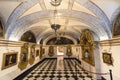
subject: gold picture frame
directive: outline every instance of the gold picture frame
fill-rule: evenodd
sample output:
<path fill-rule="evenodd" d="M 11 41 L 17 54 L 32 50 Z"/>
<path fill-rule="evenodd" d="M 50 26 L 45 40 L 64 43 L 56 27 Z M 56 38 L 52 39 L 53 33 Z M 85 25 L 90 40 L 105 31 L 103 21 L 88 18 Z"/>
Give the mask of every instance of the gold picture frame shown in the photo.
<path fill-rule="evenodd" d="M 109 65 L 113 65 L 112 58 L 111 54 L 109 53 L 103 53 L 103 62 Z"/>
<path fill-rule="evenodd" d="M 18 52 L 7 52 L 9 53 L 4 53 L 3 56 L 2 66 L 2 70 L 13 66 L 17 64 L 18 56 Z"/>
<path fill-rule="evenodd" d="M 20 60 L 18 65 L 18 69 L 19 68 L 22 70 L 26 68 L 28 64 L 28 47 L 29 43 L 23 43 L 25 44 L 21 47 Z"/>
<path fill-rule="evenodd" d="M 40 51 L 39 50 L 38 48 L 36 51 L 36 57 L 39 56 Z"/>
<path fill-rule="evenodd" d="M 89 64 L 93 66 L 95 66 L 94 57 L 94 41 L 93 36 L 90 30 L 88 29 L 84 29 L 86 30 L 83 30 L 81 35 L 80 38 L 80 42 L 82 54 L 82 60 L 83 60 Z"/>
<path fill-rule="evenodd" d="M 32 65 L 34 63 L 35 59 L 35 45 L 32 45 L 30 48 L 30 53 L 29 64 Z"/>

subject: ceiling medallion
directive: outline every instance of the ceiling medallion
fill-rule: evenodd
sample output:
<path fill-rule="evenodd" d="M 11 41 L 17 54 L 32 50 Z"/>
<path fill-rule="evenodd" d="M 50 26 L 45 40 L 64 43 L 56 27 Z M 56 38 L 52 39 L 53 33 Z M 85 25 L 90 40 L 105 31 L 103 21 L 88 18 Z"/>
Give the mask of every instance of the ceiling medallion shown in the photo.
<path fill-rule="evenodd" d="M 51 2 L 51 5 L 55 6 L 59 6 L 60 5 L 62 0 L 51 0 L 50 4 Z"/>

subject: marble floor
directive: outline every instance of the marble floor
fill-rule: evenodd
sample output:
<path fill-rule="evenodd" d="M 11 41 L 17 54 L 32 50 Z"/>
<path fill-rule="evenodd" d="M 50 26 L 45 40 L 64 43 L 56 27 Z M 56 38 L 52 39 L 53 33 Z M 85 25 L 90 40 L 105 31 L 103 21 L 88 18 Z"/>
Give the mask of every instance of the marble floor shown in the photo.
<path fill-rule="evenodd" d="M 26 76 L 23 80 L 96 80 L 91 76 L 89 76 L 91 75 L 79 67 L 76 66 L 77 64 L 78 66 L 81 64 L 75 59 L 64 59 L 63 62 L 63 66 L 62 64 L 63 68 L 61 69 L 57 69 L 57 59 L 47 59 L 45 60 L 38 66 Z"/>

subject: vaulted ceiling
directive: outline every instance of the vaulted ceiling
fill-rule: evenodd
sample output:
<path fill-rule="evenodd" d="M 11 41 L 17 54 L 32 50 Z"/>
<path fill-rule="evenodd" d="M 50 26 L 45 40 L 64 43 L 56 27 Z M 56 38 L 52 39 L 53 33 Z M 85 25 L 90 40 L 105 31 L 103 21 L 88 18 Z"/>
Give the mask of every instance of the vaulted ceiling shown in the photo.
<path fill-rule="evenodd" d="M 98 41 L 112 38 L 112 32 L 111 34 L 112 26 L 113 22 L 116 16 L 120 11 L 120 0 L 62 0 L 61 4 L 60 5 L 56 7 L 57 11 L 56 23 L 60 24 L 61 26 L 62 27 L 58 30 L 62 37 L 65 37 L 70 39 L 74 41 L 74 42 L 78 40 L 80 38 L 81 32 L 84 29 L 89 29 L 91 30 L 94 37 L 94 40 Z M 0 0 L 0 18 L 1 16 L 3 20 L 5 25 L 5 38 L 9 40 L 19 40 L 24 33 L 28 31 L 32 31 L 34 34 L 36 38 L 36 42 L 38 43 L 42 40 L 46 40 L 45 41 L 55 37 L 56 36 L 54 31 L 55 30 L 51 29 L 51 24 L 55 23 L 54 22 L 54 11 L 55 7 L 54 6 L 50 4 L 51 0 Z"/>

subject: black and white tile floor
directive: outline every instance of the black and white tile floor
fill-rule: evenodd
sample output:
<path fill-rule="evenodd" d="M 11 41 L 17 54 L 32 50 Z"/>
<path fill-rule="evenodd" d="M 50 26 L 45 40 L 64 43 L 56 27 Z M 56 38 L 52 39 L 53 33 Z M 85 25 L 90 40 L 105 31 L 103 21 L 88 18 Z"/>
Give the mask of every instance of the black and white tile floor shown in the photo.
<path fill-rule="evenodd" d="M 76 65 L 80 65 L 78 61 L 75 59 L 64 59 L 64 69 L 62 70 L 57 70 L 56 65 L 57 67 L 57 59 L 46 59 L 46 60 L 42 62 L 39 66 L 29 73 L 23 80 L 96 80 L 91 77 L 93 76 L 91 76 L 86 72 L 80 68 L 78 67 L 76 67 Z"/>

